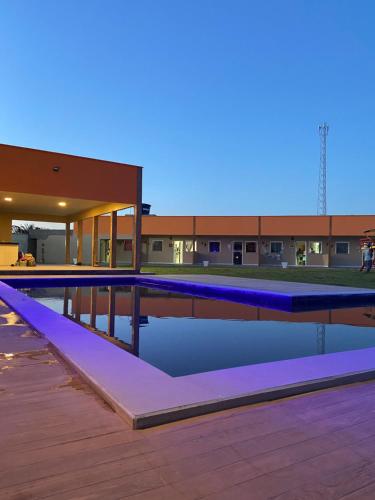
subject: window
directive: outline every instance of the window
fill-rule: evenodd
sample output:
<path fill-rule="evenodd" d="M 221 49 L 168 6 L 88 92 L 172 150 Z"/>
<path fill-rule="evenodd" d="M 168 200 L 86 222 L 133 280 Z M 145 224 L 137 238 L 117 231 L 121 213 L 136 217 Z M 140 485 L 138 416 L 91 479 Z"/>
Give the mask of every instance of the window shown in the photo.
<path fill-rule="evenodd" d="M 154 240 L 152 243 L 152 251 L 155 252 L 162 252 L 163 248 L 163 241 L 161 240 Z"/>
<path fill-rule="evenodd" d="M 249 241 L 251 242 L 246 242 L 245 247 L 245 252 L 248 253 L 256 253 L 257 249 L 257 243 L 254 241 Z"/>
<path fill-rule="evenodd" d="M 212 253 L 219 253 L 220 251 L 221 244 L 220 241 L 210 241 L 209 244 L 209 252 Z"/>
<path fill-rule="evenodd" d="M 322 242 L 314 241 L 310 241 L 309 244 L 309 253 L 312 254 L 322 254 Z"/>
<path fill-rule="evenodd" d="M 186 240 L 185 243 L 185 251 L 186 253 L 190 253 L 194 251 L 197 251 L 197 242 L 192 240 Z"/>
<path fill-rule="evenodd" d="M 124 242 L 124 251 L 132 251 L 132 240 L 130 239 L 125 239 Z"/>
<path fill-rule="evenodd" d="M 271 255 L 272 254 L 281 254 L 283 250 L 283 243 L 280 241 L 271 241 L 270 248 Z"/>
<path fill-rule="evenodd" d="M 242 252 L 243 248 L 243 243 L 238 241 L 233 243 L 233 251 L 238 251 Z"/>
<path fill-rule="evenodd" d="M 349 254 L 349 243 L 347 242 L 336 242 L 336 254 Z"/>

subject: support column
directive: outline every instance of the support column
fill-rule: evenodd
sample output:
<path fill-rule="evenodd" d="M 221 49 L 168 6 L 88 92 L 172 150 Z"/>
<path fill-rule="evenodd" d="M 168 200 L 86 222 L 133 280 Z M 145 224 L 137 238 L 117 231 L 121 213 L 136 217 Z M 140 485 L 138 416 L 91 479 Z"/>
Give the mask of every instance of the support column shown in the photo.
<path fill-rule="evenodd" d="M 83 220 L 79 220 L 77 223 L 77 263 L 82 263 L 83 245 Z"/>
<path fill-rule="evenodd" d="M 67 264 L 71 264 L 71 260 L 70 243 L 70 239 L 71 234 L 70 229 L 70 223 L 66 223 L 65 232 L 65 263 Z"/>
<path fill-rule="evenodd" d="M 75 300 L 75 304 L 74 319 L 79 322 L 81 318 L 81 314 L 82 290 L 81 286 L 76 288 Z"/>
<path fill-rule="evenodd" d="M 327 267 L 330 268 L 331 266 L 331 255 L 332 237 L 332 216 L 329 216 L 329 227 L 328 246 L 328 250 L 327 263 Z"/>
<path fill-rule="evenodd" d="M 140 272 L 141 266 L 141 252 L 142 230 L 141 228 L 142 224 L 142 169 L 138 169 L 137 182 L 137 203 L 134 207 L 133 230 L 133 240 L 132 263 L 132 267 L 135 272 Z"/>
<path fill-rule="evenodd" d="M 110 268 L 114 268 L 117 267 L 117 251 L 116 253 L 117 247 L 117 211 L 113 211 L 115 212 L 111 212 L 110 221 L 110 239 L 109 244 L 110 246 L 109 265 Z"/>
<path fill-rule="evenodd" d="M 90 325 L 92 328 L 96 328 L 97 305 L 97 287 L 92 286 L 94 287 L 91 287 L 90 300 Z"/>
<path fill-rule="evenodd" d="M 108 299 L 108 325 L 107 332 L 108 336 L 113 337 L 114 337 L 115 325 L 115 318 L 116 302 L 115 287 L 111 286 L 107 288 L 109 288 Z"/>
<path fill-rule="evenodd" d="M 196 230 L 196 218 L 194 215 L 192 219 L 193 223 L 193 249 L 192 260 L 191 264 L 196 264 L 197 250 Z"/>
<path fill-rule="evenodd" d="M 70 292 L 68 287 L 65 287 L 64 290 L 64 299 L 63 310 L 63 314 L 64 316 L 68 316 L 69 310 L 69 302 Z"/>
<path fill-rule="evenodd" d="M 92 228 L 91 249 L 91 263 L 92 267 L 97 265 L 98 257 L 98 226 L 99 218 L 98 216 L 94 216 L 92 222 Z"/>
<path fill-rule="evenodd" d="M 139 343 L 140 321 L 140 288 L 137 286 L 132 286 L 131 289 L 132 313 L 131 336 L 131 351 L 135 356 L 139 357 Z"/>
<path fill-rule="evenodd" d="M 261 260 L 261 256 L 260 252 L 261 248 L 261 218 L 262 217 L 258 216 L 258 228 L 257 247 L 257 266 L 260 267 Z"/>

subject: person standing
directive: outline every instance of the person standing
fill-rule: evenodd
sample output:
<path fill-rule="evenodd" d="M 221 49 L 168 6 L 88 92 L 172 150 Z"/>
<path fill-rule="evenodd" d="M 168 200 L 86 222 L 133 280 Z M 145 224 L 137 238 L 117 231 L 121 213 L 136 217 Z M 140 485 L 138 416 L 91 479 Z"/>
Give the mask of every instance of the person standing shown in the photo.
<path fill-rule="evenodd" d="M 371 247 L 372 246 L 370 242 L 366 245 L 366 246 L 364 250 L 363 257 L 363 261 L 366 272 L 366 273 L 370 272 L 372 266 L 373 256 L 373 251 Z"/>

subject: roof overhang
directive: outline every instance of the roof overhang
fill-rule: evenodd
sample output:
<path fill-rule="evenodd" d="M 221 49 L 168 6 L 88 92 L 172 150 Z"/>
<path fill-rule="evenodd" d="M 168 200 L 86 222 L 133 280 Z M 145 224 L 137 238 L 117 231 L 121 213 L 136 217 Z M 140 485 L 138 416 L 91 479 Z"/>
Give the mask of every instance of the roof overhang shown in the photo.
<path fill-rule="evenodd" d="M 13 219 L 52 222 L 73 222 L 87 218 L 105 214 L 113 211 L 125 209 L 131 207 L 132 205 L 121 203 L 104 203 L 93 200 L 86 200 L 63 197 L 46 196 L 20 193 L 0 191 L 0 213 L 7 215 Z M 6 198 L 12 201 L 5 201 Z"/>
<path fill-rule="evenodd" d="M 7 215 L 13 219 L 53 222 L 72 222 L 131 207 L 141 202 L 142 192 L 142 168 L 137 166 L 51 152 L 0 144 L 0 214 Z"/>

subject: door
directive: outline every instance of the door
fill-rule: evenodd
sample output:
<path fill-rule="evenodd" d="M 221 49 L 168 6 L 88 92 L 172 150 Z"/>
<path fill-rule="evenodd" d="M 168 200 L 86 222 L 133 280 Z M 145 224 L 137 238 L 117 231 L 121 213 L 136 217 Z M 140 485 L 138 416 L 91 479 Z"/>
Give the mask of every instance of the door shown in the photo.
<path fill-rule="evenodd" d="M 109 240 L 107 239 L 101 239 L 100 242 L 100 262 L 107 264 L 109 263 Z"/>
<path fill-rule="evenodd" d="M 295 247 L 296 251 L 296 265 L 299 266 L 305 266 L 306 264 L 306 242 L 304 241 L 296 241 Z"/>
<path fill-rule="evenodd" d="M 31 253 L 35 258 L 36 260 L 37 256 L 37 239 L 35 238 L 30 238 L 29 236 L 28 241 L 28 250 L 27 248 L 28 253 Z"/>
<path fill-rule="evenodd" d="M 243 243 L 238 241 L 237 242 L 233 242 L 233 247 L 232 245 L 233 251 L 232 261 L 234 265 L 242 265 L 242 261 Z"/>
<path fill-rule="evenodd" d="M 183 262 L 183 241 L 174 241 L 173 244 L 173 263 L 176 264 L 182 264 Z"/>

